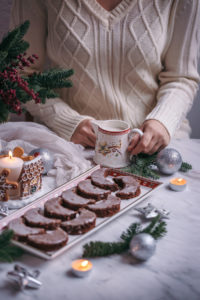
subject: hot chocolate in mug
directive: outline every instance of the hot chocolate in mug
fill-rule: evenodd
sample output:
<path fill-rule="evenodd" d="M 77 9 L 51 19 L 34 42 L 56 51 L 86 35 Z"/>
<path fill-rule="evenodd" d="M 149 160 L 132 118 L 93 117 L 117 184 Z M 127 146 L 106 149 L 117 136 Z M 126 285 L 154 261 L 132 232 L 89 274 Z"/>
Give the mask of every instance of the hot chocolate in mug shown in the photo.
<path fill-rule="evenodd" d="M 131 129 L 128 123 L 124 121 L 120 120 L 116 120 L 94 121 L 92 120 L 91 122 L 97 138 L 96 140 L 94 160 L 97 164 L 107 167 L 119 168 L 127 166 L 130 164 L 130 159 L 129 154 L 127 150 L 130 140 L 130 138 L 133 133 L 139 133 L 140 137 L 144 133 L 139 129 Z"/>

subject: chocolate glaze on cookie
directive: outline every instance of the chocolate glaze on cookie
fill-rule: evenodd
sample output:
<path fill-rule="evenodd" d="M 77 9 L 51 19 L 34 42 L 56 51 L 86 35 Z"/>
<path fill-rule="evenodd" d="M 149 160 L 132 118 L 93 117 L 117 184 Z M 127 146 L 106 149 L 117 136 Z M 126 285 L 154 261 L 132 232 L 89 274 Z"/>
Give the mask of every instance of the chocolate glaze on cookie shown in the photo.
<path fill-rule="evenodd" d="M 68 240 L 68 234 L 65 232 L 60 228 L 57 229 L 43 234 L 35 235 L 29 235 L 28 238 L 27 242 L 32 246 L 33 246 L 42 250 L 50 251 L 58 249 L 66 244 Z"/>
<path fill-rule="evenodd" d="M 109 173 L 109 169 L 105 168 L 101 168 L 95 171 L 91 174 L 91 178 L 92 184 L 93 184 L 101 188 L 106 189 L 113 191 L 116 191 L 118 188 L 117 184 L 113 181 L 113 178 L 109 177 L 107 177 Z"/>
<path fill-rule="evenodd" d="M 97 202 L 93 199 L 87 199 L 83 197 L 82 197 L 76 193 L 76 188 L 73 188 L 63 192 L 61 196 L 62 196 L 62 202 L 63 206 L 65 206 L 71 209 L 77 210 L 77 209 L 85 207 L 89 204 L 91 204 Z"/>
<path fill-rule="evenodd" d="M 76 218 L 70 221 L 62 222 L 61 227 L 71 235 L 82 234 L 89 231 L 90 230 L 95 227 L 96 221 L 96 214 L 84 208 L 79 210 L 79 213 Z"/>
<path fill-rule="evenodd" d="M 118 185 L 121 189 L 121 190 L 116 193 L 116 196 L 122 199 L 128 199 L 133 198 L 139 195 L 141 191 L 140 190 L 140 183 L 136 179 L 131 176 L 118 176 L 114 178 L 114 180 Z"/>
<path fill-rule="evenodd" d="M 106 199 L 107 197 L 111 192 L 110 190 L 106 190 L 95 186 L 92 184 L 90 179 L 86 179 L 88 180 L 84 180 L 78 183 L 77 188 L 77 190 L 78 194 L 84 197 L 99 200 Z"/>
<path fill-rule="evenodd" d="M 120 210 L 120 206 L 121 200 L 115 196 L 113 195 L 109 195 L 107 199 L 98 201 L 94 204 L 91 204 L 87 206 L 88 209 L 94 212 L 97 216 L 98 217 L 107 217 L 111 216 L 115 214 Z"/>
<path fill-rule="evenodd" d="M 14 238 L 20 241 L 26 241 L 28 237 L 28 235 L 32 234 L 33 235 L 42 234 L 40 233 L 45 233 L 45 230 L 42 228 L 36 228 L 30 227 L 25 225 L 23 219 L 21 218 L 20 218 L 12 220 L 8 225 L 7 228 L 13 230 L 14 234 Z"/>
<path fill-rule="evenodd" d="M 62 206 L 62 201 L 61 197 L 57 197 L 59 198 L 54 198 L 47 201 L 44 205 L 44 210 L 45 216 L 52 218 L 57 218 L 62 220 L 65 221 L 72 219 L 76 216 L 76 212 L 70 209 L 66 208 Z"/>
<path fill-rule="evenodd" d="M 38 208 L 34 208 L 29 210 L 24 214 L 24 219 L 26 224 L 32 227 L 41 227 L 47 229 L 52 230 L 56 228 L 60 225 L 61 221 L 61 220 L 56 219 L 48 218 L 42 215 L 42 214 Z"/>

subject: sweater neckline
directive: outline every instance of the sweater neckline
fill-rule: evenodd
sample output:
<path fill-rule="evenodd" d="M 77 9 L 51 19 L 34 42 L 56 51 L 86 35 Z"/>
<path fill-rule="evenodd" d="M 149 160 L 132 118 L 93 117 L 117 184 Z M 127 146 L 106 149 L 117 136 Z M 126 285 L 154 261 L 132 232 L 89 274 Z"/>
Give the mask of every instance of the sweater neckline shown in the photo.
<path fill-rule="evenodd" d="M 122 0 L 113 10 L 109 11 L 104 8 L 103 7 L 102 5 L 95 0 L 83 0 L 83 1 L 90 11 L 106 26 L 108 26 L 118 21 L 132 8 L 135 3 L 136 0 Z"/>

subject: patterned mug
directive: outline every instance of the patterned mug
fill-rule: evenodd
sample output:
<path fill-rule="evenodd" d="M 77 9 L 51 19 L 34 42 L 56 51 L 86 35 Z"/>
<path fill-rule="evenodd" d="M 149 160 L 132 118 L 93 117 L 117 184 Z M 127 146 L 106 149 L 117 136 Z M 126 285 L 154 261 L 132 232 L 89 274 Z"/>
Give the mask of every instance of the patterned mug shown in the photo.
<path fill-rule="evenodd" d="M 94 162 L 101 165 L 106 167 L 119 168 L 127 166 L 130 164 L 130 158 L 128 153 L 127 148 L 129 144 L 131 135 L 134 133 L 139 133 L 140 137 L 144 134 L 140 129 L 136 128 L 137 129 L 131 129 L 128 123 L 124 121 L 120 120 L 106 120 L 104 121 L 92 121 L 92 125 L 97 137 L 96 142 L 95 149 Z"/>

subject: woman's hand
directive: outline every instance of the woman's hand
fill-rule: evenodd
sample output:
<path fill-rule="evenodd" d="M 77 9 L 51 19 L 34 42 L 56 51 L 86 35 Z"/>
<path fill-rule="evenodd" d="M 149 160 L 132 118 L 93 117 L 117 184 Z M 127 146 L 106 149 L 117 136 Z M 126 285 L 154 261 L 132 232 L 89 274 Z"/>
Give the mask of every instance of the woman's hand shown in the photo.
<path fill-rule="evenodd" d="M 170 138 L 169 134 L 167 130 L 163 124 L 156 120 L 152 119 L 153 120 L 149 120 L 145 121 L 140 129 L 144 132 L 143 136 L 140 138 L 139 134 L 137 133 L 134 135 L 129 145 L 128 150 L 130 153 L 130 155 L 136 155 L 140 153 L 141 152 L 146 153 L 151 155 L 152 154 L 158 151 L 159 151 L 167 146 L 170 140 Z"/>
<path fill-rule="evenodd" d="M 94 131 L 92 127 L 91 122 L 89 119 L 85 119 L 78 125 L 73 134 L 70 141 L 76 144 L 80 144 L 85 147 L 90 147 L 95 148 L 96 138 Z"/>

